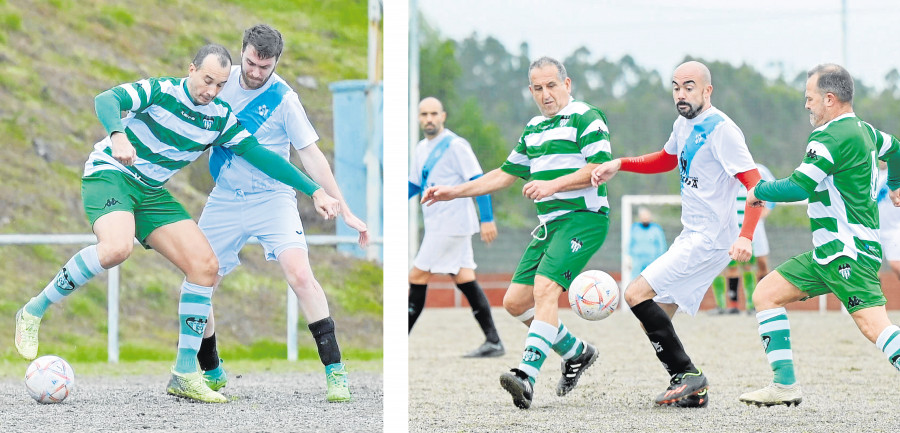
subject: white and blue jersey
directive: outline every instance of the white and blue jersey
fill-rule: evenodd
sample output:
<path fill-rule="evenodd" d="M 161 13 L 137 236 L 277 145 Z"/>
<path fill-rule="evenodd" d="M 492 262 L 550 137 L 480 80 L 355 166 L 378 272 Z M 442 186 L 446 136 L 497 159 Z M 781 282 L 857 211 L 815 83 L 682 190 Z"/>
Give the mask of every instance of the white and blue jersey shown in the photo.
<path fill-rule="evenodd" d="M 741 131 L 729 117 L 714 107 L 710 107 L 693 119 L 687 119 L 681 116 L 675 121 L 671 135 L 664 147 L 665 152 L 676 155 L 681 178 L 682 220 L 685 230 L 702 233 L 711 241 L 713 249 L 728 249 L 738 237 L 739 231 L 737 219 L 736 198 L 739 191 L 743 186 L 735 176 L 739 173 L 754 170 L 756 166 L 748 149 Z"/>
<path fill-rule="evenodd" d="M 240 86 L 240 65 L 232 67 L 227 83 L 218 96 L 222 100 L 227 102 L 232 108 L 241 124 L 259 141 L 261 145 L 289 160 L 291 145 L 298 150 L 316 142 L 319 138 L 309 121 L 297 95 L 281 77 L 274 73 L 260 89 L 246 90 Z M 210 154 L 209 168 L 216 183 L 216 189 L 223 189 L 229 192 L 255 193 L 267 191 L 280 191 L 295 194 L 293 188 L 274 179 L 264 173 L 227 149 L 214 147 Z"/>

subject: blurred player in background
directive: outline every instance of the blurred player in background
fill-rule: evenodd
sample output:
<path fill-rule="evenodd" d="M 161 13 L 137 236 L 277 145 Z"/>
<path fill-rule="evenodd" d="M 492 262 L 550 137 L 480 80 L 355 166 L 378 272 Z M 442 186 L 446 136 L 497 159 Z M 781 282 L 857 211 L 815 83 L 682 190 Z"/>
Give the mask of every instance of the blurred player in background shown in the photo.
<path fill-rule="evenodd" d="M 638 221 L 632 224 L 630 235 L 630 239 L 628 253 L 631 260 L 631 280 L 636 279 L 646 267 L 665 252 L 668 246 L 664 231 L 660 225 L 652 221 L 653 216 L 649 209 L 645 207 L 638 208 Z"/>
<path fill-rule="evenodd" d="M 596 348 L 572 335 L 558 317 L 558 299 L 605 240 L 609 224 L 609 206 L 606 187 L 591 187 L 590 172 L 598 164 L 610 159 L 609 133 L 605 116 L 599 109 L 571 97 L 571 82 L 562 63 L 548 57 L 542 57 L 529 65 L 529 89 L 541 113 L 528 122 L 518 143 L 502 166 L 477 179 L 455 186 L 431 186 L 424 192 L 422 202 L 427 204 L 463 197 L 479 196 L 508 187 L 519 177 L 528 181 L 523 188 L 523 195 L 535 201 L 540 224 L 532 233 L 533 239 L 523 254 L 504 298 L 504 305 L 508 312 L 529 327 L 520 366 L 500 376 L 501 386 L 511 394 L 515 405 L 523 409 L 530 408 L 533 396 L 533 387 L 542 365 L 552 349 L 562 357 L 562 376 L 557 386 L 557 395 L 562 396 L 574 389 L 581 375 L 599 356 Z"/>
<path fill-rule="evenodd" d="M 325 369 L 328 402 L 347 401 L 351 399 L 346 372 L 335 334 L 335 325 L 329 311 L 327 299 L 310 266 L 308 250 L 294 190 L 279 182 L 228 149 L 213 148 L 210 154 L 210 170 L 216 183 L 199 219 L 199 226 L 208 239 L 219 261 L 217 288 L 223 278 L 240 264 L 239 252 L 250 237 L 257 237 L 264 249 L 266 259 L 278 261 L 290 286 L 296 295 Z M 228 80 L 218 97 L 231 106 L 237 118 L 260 143 L 285 161 L 289 161 L 292 146 L 296 149 L 305 170 L 331 196 L 339 201 L 340 214 L 348 225 L 359 232 L 359 244 L 364 247 L 369 240 L 366 225 L 353 214 L 345 202 L 325 156 L 316 144 L 318 136 L 309 121 L 297 95 L 275 71 L 283 49 L 281 33 L 267 25 L 256 25 L 246 30 L 243 35 L 240 64 L 231 67 Z M 210 309 L 209 319 L 197 357 L 205 380 L 214 391 L 223 388 L 227 382 L 227 375 L 218 356 L 213 311 Z"/>
<path fill-rule="evenodd" d="M 276 179 L 313 197 L 317 211 L 326 218 L 336 217 L 341 204 L 290 163 L 264 147 L 238 122 L 230 107 L 216 98 L 228 79 L 232 62 L 228 51 L 220 45 L 210 44 L 201 48 L 189 66 L 187 78 L 151 78 L 117 86 L 98 95 L 94 101 L 97 116 L 109 135 L 96 144 L 85 165 L 82 187 L 84 207 L 99 242 L 81 250 L 69 260 L 55 278 L 17 313 L 15 345 L 22 357 L 33 359 L 37 353 L 40 321 L 49 306 L 60 301 L 101 272 L 123 262 L 131 255 L 135 236 L 145 247 L 155 249 L 184 273 L 179 305 L 179 334 L 177 355 L 167 393 L 204 402 L 225 403 L 227 398 L 209 388 L 198 371 L 197 354 L 207 322 L 218 262 L 206 238 L 182 206 L 164 187 L 165 182 L 180 169 L 199 157 L 207 147 L 224 148 Z M 120 116 L 122 111 L 129 112 L 123 120 Z"/>
<path fill-rule="evenodd" d="M 878 234 L 877 178 L 878 170 L 876 159 L 889 160 L 887 181 L 893 205 L 900 205 L 900 145 L 896 138 L 875 129 L 854 114 L 852 104 L 854 89 L 853 79 L 842 66 L 822 63 L 809 71 L 805 95 L 811 123 L 815 128 L 809 136 L 805 158 L 789 177 L 772 182 L 763 182 L 748 193 L 748 203 L 761 205 L 760 201 L 790 201 L 809 200 L 808 209 L 813 235 L 813 250 L 789 259 L 761 281 L 754 295 L 754 302 L 758 309 L 759 332 L 767 358 L 774 373 L 773 382 L 761 389 L 741 395 L 739 399 L 745 403 L 766 406 L 800 404 L 803 393 L 796 381 L 791 347 L 790 326 L 785 308 L 787 304 L 831 292 L 840 300 L 863 334 L 880 349 L 895 368 L 900 369 L 900 327 L 891 323 L 885 308 L 886 300 L 883 294 L 878 273 L 882 259 L 882 249 Z"/>
<path fill-rule="evenodd" d="M 673 96 L 680 117 L 675 121 L 671 135 L 661 151 L 637 157 L 617 159 L 601 165 L 592 172 L 592 182 L 597 185 L 606 182 L 620 170 L 642 173 L 661 173 L 679 167 L 681 176 L 682 216 L 683 230 L 666 253 L 646 268 L 638 278 L 630 283 L 625 292 L 626 301 L 646 332 L 657 356 L 670 376 L 670 386 L 655 399 L 657 404 L 684 407 L 705 407 L 708 403 L 708 382 L 702 371 L 692 363 L 674 329 L 671 318 L 679 308 L 694 316 L 710 284 L 731 260 L 746 261 L 752 255 L 751 238 L 761 211 L 757 208 L 746 207 L 744 226 L 739 230 L 737 222 L 736 197 L 741 187 L 752 188 L 759 181 L 759 175 L 740 129 L 722 112 L 711 105 L 712 82 L 708 67 L 692 60 L 681 65 L 672 74 Z"/>
<path fill-rule="evenodd" d="M 767 216 L 776 205 L 772 202 L 767 202 L 762 210 L 757 226 L 753 234 L 752 246 L 753 254 L 749 261 L 742 263 L 732 260 L 724 272 L 713 280 L 713 289 L 717 307 L 715 314 L 739 314 L 738 292 L 739 280 L 743 279 L 743 288 L 745 296 L 745 307 L 748 314 L 756 314 L 752 298 L 757 282 L 768 274 L 768 256 L 770 251 L 764 223 Z M 738 220 L 739 228 L 743 223 L 747 189 L 739 189 L 737 200 Z M 769 170 L 762 164 L 756 164 L 762 180 L 771 181 L 776 180 Z M 726 277 L 727 279 L 727 305 L 726 302 Z M 757 273 L 753 269 L 754 263 L 757 267 Z"/>
<path fill-rule="evenodd" d="M 485 335 L 486 341 L 479 347 L 465 355 L 465 357 L 491 357 L 502 356 L 505 351 L 493 321 L 489 302 L 476 279 L 471 236 L 480 231 L 482 241 L 489 244 L 496 238 L 497 230 L 494 222 L 490 195 L 486 194 L 476 197 L 481 222 L 479 226 L 471 199 L 454 200 L 422 208 L 426 233 L 409 274 L 409 291 L 408 324 L 410 333 L 425 304 L 428 282 L 435 273 L 448 273 L 470 304 L 476 320 Z M 426 137 L 416 145 L 414 160 L 409 175 L 409 199 L 431 185 L 456 185 L 481 177 L 483 172 L 468 142 L 445 127 L 446 114 L 440 101 L 432 96 L 422 100 L 419 105 L 419 123 Z"/>
<path fill-rule="evenodd" d="M 888 172 L 886 164 L 881 160 L 879 163 L 879 186 L 877 200 L 880 217 L 880 226 L 879 233 L 881 240 L 884 255 L 884 259 L 888 262 L 889 268 L 896 276 L 900 277 L 900 208 L 894 206 L 889 195 L 890 191 L 887 185 Z"/>

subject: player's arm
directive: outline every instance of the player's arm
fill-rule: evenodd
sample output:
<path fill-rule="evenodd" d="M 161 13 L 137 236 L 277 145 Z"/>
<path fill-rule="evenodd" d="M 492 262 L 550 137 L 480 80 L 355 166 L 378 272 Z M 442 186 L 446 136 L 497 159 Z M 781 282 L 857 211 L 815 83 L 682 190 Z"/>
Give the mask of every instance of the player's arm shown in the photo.
<path fill-rule="evenodd" d="M 497 237 L 497 230 L 493 215 L 492 204 L 492 199 L 490 194 L 485 194 L 474 197 L 479 210 L 480 228 L 480 236 L 483 242 L 490 244 Z M 470 180 L 474 180 L 483 176 L 481 173 L 472 177 Z"/>
<path fill-rule="evenodd" d="M 152 90 L 147 90 L 158 86 L 155 80 L 142 80 L 141 82 L 123 84 L 107 90 L 101 93 L 95 97 L 95 110 L 97 117 L 111 139 L 111 156 L 124 165 L 133 165 L 136 159 L 136 150 L 127 138 L 121 116 L 122 111 L 134 110 L 149 106 Z"/>
<path fill-rule="evenodd" d="M 429 205 L 439 201 L 446 201 L 463 197 L 472 197 L 484 195 L 510 186 L 514 183 L 517 177 L 498 168 L 491 171 L 483 176 L 459 185 L 451 186 L 435 186 L 427 188 L 422 196 L 421 203 Z"/>
<path fill-rule="evenodd" d="M 576 171 L 552 180 L 534 180 L 527 183 L 523 186 L 522 192 L 524 196 L 534 200 L 539 200 L 554 194 L 554 193 L 575 190 L 585 188 L 592 185 L 591 178 L 591 172 L 601 164 L 596 163 L 590 163 Z"/>
<path fill-rule="evenodd" d="M 664 149 L 659 151 L 635 157 L 627 157 L 619 158 L 603 163 L 592 171 L 591 176 L 591 184 L 598 185 L 607 182 L 620 171 L 624 171 L 647 174 L 660 173 L 670 171 L 677 166 L 677 159 L 676 155 L 668 153 Z"/>
<path fill-rule="evenodd" d="M 368 244 L 368 238 L 367 225 L 354 214 L 352 212 L 344 199 L 325 155 L 314 142 L 297 151 L 303 166 L 309 174 L 313 181 L 321 185 L 327 194 L 339 201 L 341 215 L 348 226 L 359 232 L 359 244 L 364 247 Z"/>

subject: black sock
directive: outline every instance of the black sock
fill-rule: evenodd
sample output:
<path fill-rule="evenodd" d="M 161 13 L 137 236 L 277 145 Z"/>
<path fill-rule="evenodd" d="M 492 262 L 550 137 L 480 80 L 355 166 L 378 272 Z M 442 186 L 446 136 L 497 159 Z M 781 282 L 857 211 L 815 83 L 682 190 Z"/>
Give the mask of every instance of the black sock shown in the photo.
<path fill-rule="evenodd" d="M 500 342 L 499 335 L 494 325 L 490 309 L 490 304 L 483 291 L 475 280 L 465 283 L 458 283 L 457 286 L 464 295 L 472 308 L 474 316 L 485 334 L 487 341 L 495 344 Z"/>
<path fill-rule="evenodd" d="M 728 278 L 728 288 L 727 293 L 730 300 L 737 303 L 738 299 L 738 292 L 739 278 Z"/>
<path fill-rule="evenodd" d="M 197 355 L 198 362 L 202 370 L 205 371 L 213 370 L 219 366 L 219 357 L 217 351 L 216 338 L 214 333 L 209 337 L 203 338 Z"/>
<path fill-rule="evenodd" d="M 341 362 L 341 353 L 334 333 L 335 327 L 334 322 L 330 316 L 310 324 L 308 326 L 316 342 L 318 353 L 323 365 L 329 365 Z"/>
<path fill-rule="evenodd" d="M 408 321 L 409 331 L 410 332 L 416 321 L 424 308 L 427 292 L 427 284 L 416 284 L 410 283 L 409 290 L 409 317 Z"/>
<path fill-rule="evenodd" d="M 693 371 L 694 366 L 685 351 L 675 331 L 670 319 L 663 309 L 651 299 L 642 302 L 632 307 L 632 311 L 642 324 L 654 348 L 656 355 L 668 372 L 670 376 L 680 372 Z"/>

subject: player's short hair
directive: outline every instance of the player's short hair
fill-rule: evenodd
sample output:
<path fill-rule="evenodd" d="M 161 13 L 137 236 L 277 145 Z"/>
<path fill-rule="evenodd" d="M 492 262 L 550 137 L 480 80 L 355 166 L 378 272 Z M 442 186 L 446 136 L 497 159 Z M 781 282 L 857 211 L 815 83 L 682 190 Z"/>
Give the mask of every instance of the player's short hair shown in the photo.
<path fill-rule="evenodd" d="M 566 70 L 563 64 L 557 60 L 548 56 L 544 56 L 536 60 L 531 63 L 528 69 L 528 78 L 530 84 L 531 77 L 531 73 L 533 69 L 541 68 L 545 66 L 550 65 L 554 66 L 558 70 L 557 75 L 560 82 L 564 82 L 568 78 Z"/>
<path fill-rule="evenodd" d="M 273 28 L 265 24 L 258 24 L 245 30 L 242 43 L 242 51 L 245 50 L 248 44 L 253 46 L 261 59 L 268 59 L 273 57 L 277 60 L 282 53 L 284 44 L 281 33 Z"/>
<path fill-rule="evenodd" d="M 854 92 L 854 82 L 848 71 L 840 65 L 829 63 L 818 65 L 808 71 L 808 78 L 818 74 L 817 87 L 822 94 L 827 93 L 831 93 L 835 95 L 839 101 L 846 103 L 852 103 Z"/>
<path fill-rule="evenodd" d="M 196 54 L 192 62 L 195 67 L 198 68 L 202 65 L 202 62 L 210 55 L 216 55 L 221 67 L 229 67 L 232 63 L 232 59 L 228 51 L 224 46 L 217 44 L 207 44 L 200 49 Z"/>

